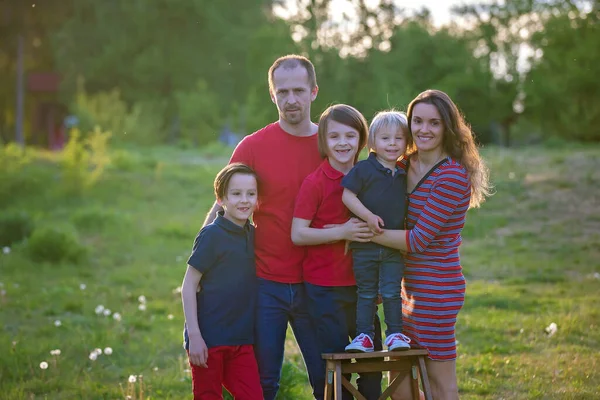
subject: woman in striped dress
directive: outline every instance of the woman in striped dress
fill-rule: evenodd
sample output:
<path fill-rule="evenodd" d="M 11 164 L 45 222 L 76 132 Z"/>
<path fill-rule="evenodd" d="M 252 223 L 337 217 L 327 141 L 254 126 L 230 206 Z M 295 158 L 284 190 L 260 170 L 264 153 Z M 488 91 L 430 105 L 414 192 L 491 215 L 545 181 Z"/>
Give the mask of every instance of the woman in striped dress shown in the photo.
<path fill-rule="evenodd" d="M 449 96 L 441 91 L 427 90 L 416 97 L 408 106 L 408 117 L 411 134 L 408 141 L 408 156 L 399 162 L 408 173 L 408 197 L 407 230 L 387 230 L 372 241 L 406 252 L 404 277 L 402 293 L 405 334 L 411 338 L 412 342 L 427 349 L 429 353 L 427 368 L 434 399 L 458 399 L 456 368 L 455 324 L 457 315 L 464 302 L 465 282 L 460 263 L 458 248 L 461 242 L 460 233 L 464 225 L 467 210 L 471 207 L 478 207 L 490 192 L 487 167 L 481 159 L 470 128 Z M 394 395 L 395 399 L 410 398 L 410 385 L 406 378 Z"/>

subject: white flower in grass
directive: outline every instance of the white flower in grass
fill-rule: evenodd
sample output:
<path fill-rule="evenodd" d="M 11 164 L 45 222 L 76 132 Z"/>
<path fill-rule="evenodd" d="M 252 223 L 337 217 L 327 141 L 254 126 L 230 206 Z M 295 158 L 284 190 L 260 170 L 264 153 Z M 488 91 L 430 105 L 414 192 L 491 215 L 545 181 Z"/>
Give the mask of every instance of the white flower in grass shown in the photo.
<path fill-rule="evenodd" d="M 98 348 L 96 348 L 92 351 L 94 352 L 98 355 L 101 355 L 102 353 L 102 349 Z"/>
<path fill-rule="evenodd" d="M 118 320 L 116 321 L 121 321 L 122 317 L 120 313 L 116 312 L 113 315 L 113 319 Z"/>
<path fill-rule="evenodd" d="M 106 355 L 110 355 L 114 352 L 113 351 L 111 347 L 106 347 L 104 350 L 104 354 Z"/>
<path fill-rule="evenodd" d="M 59 356 L 61 354 L 61 350 L 59 349 L 54 349 L 56 350 L 52 350 L 51 349 L 50 354 L 54 356 Z"/>
<path fill-rule="evenodd" d="M 39 365 L 42 370 L 44 370 L 48 368 L 48 363 L 44 361 L 39 364 L 41 365 Z"/>
<path fill-rule="evenodd" d="M 553 322 L 549 324 L 549 326 L 545 328 L 545 332 L 549 335 L 547 336 L 553 336 L 557 331 L 557 324 Z"/>
<path fill-rule="evenodd" d="M 174 288 L 172 292 L 173 294 L 177 294 L 181 293 L 181 286 Z"/>
<path fill-rule="evenodd" d="M 95 361 L 97 359 L 98 355 L 97 353 L 93 351 L 89 355 L 89 359 L 93 361 Z"/>
<path fill-rule="evenodd" d="M 99 314 L 103 313 L 105 308 L 104 307 L 103 305 L 98 305 L 95 309 L 95 313 L 99 315 Z"/>
<path fill-rule="evenodd" d="M 86 285 L 85 283 L 81 283 L 79 286 L 80 290 L 85 290 L 87 286 Z"/>
<path fill-rule="evenodd" d="M 7 246 L 6 246 L 4 247 L 3 248 L 3 254 L 10 254 L 11 250 L 11 248 Z"/>
<path fill-rule="evenodd" d="M 159 370 L 159 368 L 155 366 L 153 369 L 154 372 L 155 370 L 155 372 Z"/>
<path fill-rule="evenodd" d="M 144 295 L 140 295 L 138 298 L 138 301 L 141 303 L 146 303 L 146 297 Z"/>
<path fill-rule="evenodd" d="M 59 320 L 55 320 L 54 323 L 54 324 L 56 327 L 60 327 L 62 324 L 63 323 Z"/>
<path fill-rule="evenodd" d="M 110 316 L 112 312 L 111 311 L 110 309 L 106 309 L 103 311 L 103 315 L 108 317 L 109 316 Z"/>
<path fill-rule="evenodd" d="M 174 318 L 175 317 L 171 314 L 170 314 L 167 316 L 168 320 L 173 320 Z"/>
<path fill-rule="evenodd" d="M 140 304 L 138 307 L 139 310 L 141 311 L 145 311 L 146 309 L 146 305 L 144 304 Z"/>
<path fill-rule="evenodd" d="M 135 383 L 137 380 L 136 376 L 134 375 L 130 375 L 128 379 L 129 383 Z"/>

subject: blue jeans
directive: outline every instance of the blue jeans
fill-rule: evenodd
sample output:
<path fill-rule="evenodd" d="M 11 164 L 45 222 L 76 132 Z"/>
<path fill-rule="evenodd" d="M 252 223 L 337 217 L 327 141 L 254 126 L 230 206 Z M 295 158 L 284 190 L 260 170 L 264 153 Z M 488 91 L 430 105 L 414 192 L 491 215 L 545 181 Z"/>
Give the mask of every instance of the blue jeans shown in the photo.
<path fill-rule="evenodd" d="M 350 338 L 354 337 L 356 328 L 356 305 L 357 295 L 355 286 L 327 287 L 305 283 L 310 312 L 315 324 L 320 351 L 322 353 L 344 352 L 346 345 L 350 343 Z M 359 391 L 368 400 L 378 399 L 381 394 L 381 385 L 382 375 L 379 371 L 370 373 L 361 373 L 357 381 Z M 379 320 L 375 312 L 375 334 L 374 345 L 376 350 L 382 350 L 381 326 Z M 354 397 L 344 387 L 342 395 L 343 400 L 350 400 Z M 325 375 L 325 367 L 323 363 L 322 374 Z M 350 374 L 345 377 L 350 380 Z"/>
<path fill-rule="evenodd" d="M 315 398 L 322 399 L 324 395 L 325 377 L 323 369 L 323 362 L 318 348 L 316 334 L 308 309 L 308 302 L 306 296 L 304 284 L 285 284 L 258 278 L 258 296 L 257 300 L 254 349 L 259 369 L 260 380 L 265 400 L 274 400 L 278 390 L 284 356 L 284 350 L 287 327 L 289 322 L 303 357 Z"/>
<path fill-rule="evenodd" d="M 380 246 L 376 248 L 362 249 L 353 249 L 353 266 L 358 291 L 356 326 L 356 334 L 364 333 L 373 338 L 374 334 L 374 306 L 378 294 L 381 294 L 383 302 L 384 319 L 387 326 L 386 335 L 402 332 L 402 314 L 401 281 L 403 276 L 404 264 L 400 251 Z"/>

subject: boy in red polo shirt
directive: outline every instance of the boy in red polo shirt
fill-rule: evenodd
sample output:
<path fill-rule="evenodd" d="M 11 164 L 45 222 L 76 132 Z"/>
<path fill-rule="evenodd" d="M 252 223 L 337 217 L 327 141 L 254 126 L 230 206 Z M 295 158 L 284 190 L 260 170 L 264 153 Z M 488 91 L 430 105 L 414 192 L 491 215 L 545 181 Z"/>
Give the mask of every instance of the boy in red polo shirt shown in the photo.
<path fill-rule="evenodd" d="M 351 106 L 341 104 L 329 107 L 320 117 L 318 132 L 319 150 L 324 159 L 319 167 L 304 180 L 296 200 L 292 225 L 292 241 L 297 245 L 306 246 L 306 256 L 303 263 L 303 274 L 311 315 L 316 323 L 318 345 L 321 353 L 342 352 L 355 333 L 355 323 L 357 294 L 352 267 L 352 256 L 345 253 L 345 241 L 367 242 L 373 236 L 367 224 L 356 219 L 350 219 L 350 213 L 342 202 L 343 187 L 340 180 L 352 169 L 358 158 L 358 153 L 366 144 L 368 128 L 364 117 Z M 359 390 L 368 400 L 378 398 L 381 393 L 381 373 L 363 373 L 358 381 Z M 351 399 L 352 395 L 344 389 L 343 399 Z M 330 228 L 323 227 L 333 224 L 337 226 Z M 378 345 L 381 349 L 381 332 Z"/>

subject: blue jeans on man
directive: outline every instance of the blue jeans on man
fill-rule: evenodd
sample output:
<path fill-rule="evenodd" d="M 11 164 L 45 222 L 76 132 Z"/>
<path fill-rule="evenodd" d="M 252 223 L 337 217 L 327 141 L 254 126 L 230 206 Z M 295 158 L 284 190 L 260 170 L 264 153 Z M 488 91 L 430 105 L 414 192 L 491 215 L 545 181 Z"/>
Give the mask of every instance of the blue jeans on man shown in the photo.
<path fill-rule="evenodd" d="M 363 333 L 373 338 L 375 334 L 374 323 L 375 304 L 379 293 L 383 301 L 384 319 L 387 326 L 386 335 L 402 332 L 402 311 L 401 284 L 404 268 L 404 261 L 399 251 L 382 246 L 371 248 L 353 249 L 353 266 L 357 287 L 357 294 L 356 335 Z"/>
<path fill-rule="evenodd" d="M 356 310 L 357 292 L 355 286 L 326 287 L 305 283 L 307 296 L 309 301 L 310 313 L 314 320 L 321 353 L 331 353 L 344 352 L 345 346 L 350 343 L 350 338 L 354 337 L 356 329 Z M 381 394 L 381 385 L 382 375 L 379 371 L 370 373 L 361 373 L 357 381 L 359 392 L 369 400 L 378 399 Z M 382 350 L 381 325 L 376 313 L 374 313 L 375 321 L 375 332 L 374 346 L 376 350 Z M 349 400 L 354 397 L 344 387 L 342 395 L 344 400 Z M 322 366 L 322 374 L 325 375 L 325 362 Z M 375 303 L 372 310 L 376 310 Z"/>
<path fill-rule="evenodd" d="M 317 342 L 315 327 L 309 313 L 307 296 L 304 284 L 285 284 L 258 278 L 258 292 L 255 327 L 255 341 L 254 348 L 259 370 L 261 384 L 265 400 L 274 400 L 277 394 L 284 356 L 285 339 L 288 323 L 291 327 L 304 359 L 314 397 L 321 400 L 324 396 L 325 377 L 323 363 Z"/>

